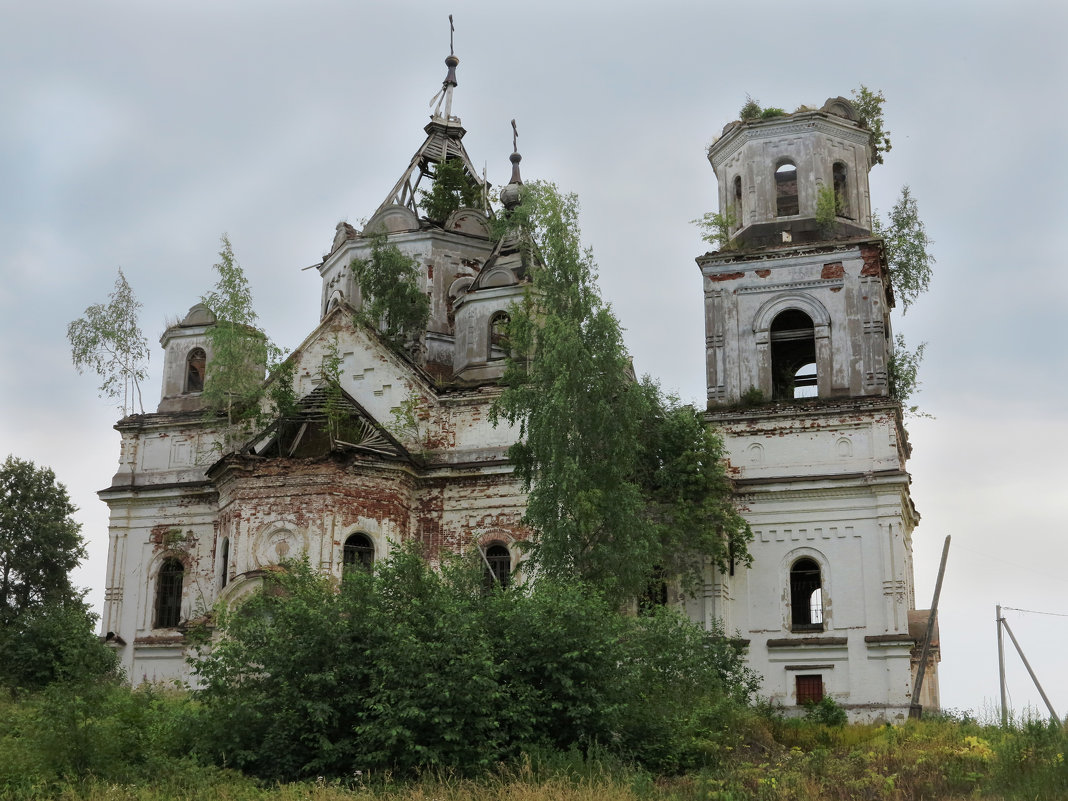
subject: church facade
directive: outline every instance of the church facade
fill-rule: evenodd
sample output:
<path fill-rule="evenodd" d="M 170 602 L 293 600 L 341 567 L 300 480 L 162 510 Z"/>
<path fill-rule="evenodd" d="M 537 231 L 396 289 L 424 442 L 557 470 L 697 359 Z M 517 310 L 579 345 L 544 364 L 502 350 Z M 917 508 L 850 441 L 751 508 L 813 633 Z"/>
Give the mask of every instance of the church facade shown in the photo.
<path fill-rule="evenodd" d="M 101 496 L 111 510 L 103 627 L 131 681 L 189 680 L 185 631 L 218 604 L 236 603 L 284 559 L 304 555 L 327 575 L 383 559 L 401 542 L 418 540 L 431 557 L 478 547 L 489 578 L 502 584 L 524 580 L 520 549 L 525 496 L 506 456 L 519 431 L 488 416 L 504 366 L 507 312 L 529 286 L 529 250 L 516 240 L 491 237 L 487 191 L 463 146 L 464 129 L 451 109 L 457 59 L 450 54 L 446 79 L 420 149 L 361 232 L 339 223 L 329 254 L 321 262 L 320 324 L 291 354 L 297 409 L 290 419 L 235 442 L 203 402 L 205 371 L 212 364 L 211 311 L 199 304 L 163 334 L 164 380 L 158 412 L 121 419 L 120 467 Z M 789 707 L 830 695 L 858 718 L 900 718 L 909 711 L 917 633 L 910 536 L 918 518 L 908 495 L 908 441 L 888 384 L 890 287 L 880 240 L 872 238 L 867 183 L 871 146 L 848 101 L 837 99 L 818 111 L 729 125 L 709 153 L 737 248 L 699 257 L 706 304 L 709 421 L 723 432 L 741 508 L 754 532 L 752 568 L 711 574 L 699 598 L 673 598 L 698 620 L 718 619 L 749 642 L 750 663 L 764 676 L 764 694 Z M 382 238 L 416 262 L 431 307 L 425 331 L 402 349 L 353 317 L 364 301 L 349 264 L 367 257 Z M 419 194 L 445 162 L 459 163 L 482 197 L 436 221 L 420 216 Z M 839 197 L 834 223 L 816 225 L 815 206 L 821 185 Z M 519 154 L 512 153 L 513 179 L 500 193 L 505 205 L 518 202 Z M 333 394 L 324 377 L 324 359 L 336 365 Z"/>

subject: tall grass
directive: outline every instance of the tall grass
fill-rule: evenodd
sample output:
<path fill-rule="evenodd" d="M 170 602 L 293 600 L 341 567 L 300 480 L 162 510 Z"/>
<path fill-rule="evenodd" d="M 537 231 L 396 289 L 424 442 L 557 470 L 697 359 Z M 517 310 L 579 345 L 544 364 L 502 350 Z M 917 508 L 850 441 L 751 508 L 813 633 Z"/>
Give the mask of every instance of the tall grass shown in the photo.
<path fill-rule="evenodd" d="M 346 776 L 286 784 L 269 784 L 209 762 L 197 745 L 197 709 L 185 694 L 153 688 L 131 690 L 114 683 L 60 687 L 18 700 L 0 697 L 0 799 L 63 799 L 93 801 L 216 799 L 243 801 L 365 799 L 369 801 L 648 801 L 772 801 L 909 801 L 913 799 L 1068 799 L 1068 736 L 1062 727 L 1034 719 L 1016 719 L 1005 728 L 964 715 L 934 717 L 901 725 L 828 725 L 806 720 L 786 720 L 764 710 L 736 707 L 693 725 L 690 753 L 699 755 L 698 765 L 682 766 L 675 775 L 657 775 L 606 750 L 534 751 L 472 777 L 440 772 L 400 781 L 385 773 L 366 775 L 356 769 Z"/>

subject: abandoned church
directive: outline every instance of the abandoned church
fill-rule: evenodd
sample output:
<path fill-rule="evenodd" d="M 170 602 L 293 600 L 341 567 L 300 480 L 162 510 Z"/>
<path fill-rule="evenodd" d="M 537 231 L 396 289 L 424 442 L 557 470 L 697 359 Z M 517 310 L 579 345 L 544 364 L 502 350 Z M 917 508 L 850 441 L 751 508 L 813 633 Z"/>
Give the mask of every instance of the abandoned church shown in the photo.
<path fill-rule="evenodd" d="M 458 59 L 449 55 L 447 75 L 420 147 L 361 231 L 341 222 L 321 263 L 320 323 L 292 353 L 296 407 L 288 425 L 265 428 L 234 444 L 218 418 L 206 414 L 205 371 L 212 369 L 212 312 L 200 303 L 163 333 L 163 393 L 156 413 L 126 416 L 115 426 L 122 436 L 118 470 L 100 496 L 111 509 L 103 627 L 131 681 L 189 680 L 185 633 L 190 622 L 257 589 L 265 573 L 285 559 L 303 556 L 328 575 L 384 559 L 403 542 L 418 540 L 431 554 L 480 548 L 488 576 L 504 585 L 522 581 L 525 495 L 507 457 L 519 429 L 488 418 L 506 362 L 508 314 L 530 286 L 529 252 L 516 238 L 493 239 L 487 189 L 463 146 L 464 128 L 452 109 Z M 722 433 L 738 505 L 753 531 L 751 568 L 707 571 L 702 592 L 683 595 L 669 588 L 666 599 L 706 625 L 716 620 L 747 643 L 748 663 L 763 677 L 762 694 L 789 708 L 830 695 L 856 719 L 901 720 L 909 711 L 927 617 L 915 608 L 911 536 L 919 518 L 910 499 L 907 440 L 900 405 L 889 388 L 891 288 L 882 241 L 873 235 L 867 176 L 876 154 L 851 102 L 837 97 L 818 109 L 728 124 L 707 153 L 719 185 L 719 205 L 735 247 L 698 256 L 706 325 L 707 421 Z M 399 349 L 355 314 L 365 301 L 349 264 L 368 257 L 382 238 L 418 263 L 430 314 L 414 349 Z M 420 193 L 446 162 L 461 166 L 482 196 L 435 222 L 420 212 Z M 512 181 L 499 191 L 503 206 L 519 203 L 519 153 L 512 152 Z M 341 392 L 329 399 L 323 381 L 323 359 L 333 359 Z M 835 193 L 834 221 L 817 220 L 817 200 L 829 188 Z M 938 707 L 937 673 L 929 668 L 920 703 Z M 343 426 L 324 426 L 328 411 L 339 418 Z"/>

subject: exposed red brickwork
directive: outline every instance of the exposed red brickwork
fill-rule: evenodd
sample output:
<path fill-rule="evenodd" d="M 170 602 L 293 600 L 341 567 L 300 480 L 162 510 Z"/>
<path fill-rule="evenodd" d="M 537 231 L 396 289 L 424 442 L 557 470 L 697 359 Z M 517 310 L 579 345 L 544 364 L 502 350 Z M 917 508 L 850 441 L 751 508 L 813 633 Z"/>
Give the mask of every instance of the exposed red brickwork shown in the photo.
<path fill-rule="evenodd" d="M 842 278 L 844 275 L 844 268 L 842 262 L 834 262 L 830 263 L 824 264 L 821 273 L 821 278 L 826 279 L 833 279 Z"/>
<path fill-rule="evenodd" d="M 862 276 L 879 276 L 883 274 L 883 262 L 880 249 L 872 245 L 862 245 L 860 248 L 863 260 Z"/>
<path fill-rule="evenodd" d="M 710 280 L 716 282 L 738 279 L 744 277 L 744 272 L 734 272 L 730 273 L 723 273 L 709 276 Z"/>
<path fill-rule="evenodd" d="M 758 277 L 764 278 L 768 277 L 771 273 L 771 269 L 758 269 L 754 271 Z"/>

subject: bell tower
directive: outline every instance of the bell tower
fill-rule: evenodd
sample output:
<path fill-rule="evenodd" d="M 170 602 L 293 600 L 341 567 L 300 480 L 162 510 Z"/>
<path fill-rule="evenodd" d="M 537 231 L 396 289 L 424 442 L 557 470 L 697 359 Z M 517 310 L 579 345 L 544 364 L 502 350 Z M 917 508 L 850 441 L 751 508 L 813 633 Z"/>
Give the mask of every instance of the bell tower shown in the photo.
<path fill-rule="evenodd" d="M 788 708 L 830 696 L 855 719 L 901 719 L 908 715 L 917 657 L 913 577 L 912 532 L 919 518 L 909 495 L 908 443 L 899 402 L 891 397 L 888 376 L 892 347 L 889 315 L 894 299 L 881 239 L 872 236 L 868 176 L 873 160 L 871 137 L 849 100 L 834 97 L 820 109 L 728 124 L 707 153 L 718 180 L 720 213 L 729 225 L 730 246 L 698 258 L 705 294 L 708 418 L 723 434 L 742 509 L 754 533 L 752 569 L 712 574 L 699 612 L 749 639 L 750 664 L 764 676 L 763 692 Z"/>

